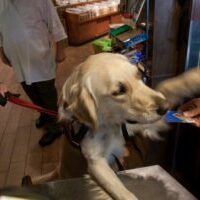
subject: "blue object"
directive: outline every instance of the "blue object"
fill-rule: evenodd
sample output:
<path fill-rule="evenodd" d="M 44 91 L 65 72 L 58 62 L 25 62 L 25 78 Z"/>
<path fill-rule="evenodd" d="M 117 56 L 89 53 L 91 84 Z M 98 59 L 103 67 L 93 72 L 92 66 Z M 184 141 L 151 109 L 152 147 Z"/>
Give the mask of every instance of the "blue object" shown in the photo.
<path fill-rule="evenodd" d="M 145 58 L 145 55 L 141 52 L 137 52 L 134 54 L 133 55 L 131 59 L 131 62 L 134 63 L 142 62 Z"/>
<path fill-rule="evenodd" d="M 193 123 L 192 119 L 188 119 L 180 117 L 175 116 L 178 114 L 181 114 L 176 111 L 169 111 L 165 114 L 164 118 L 166 122 L 171 123 Z"/>
<path fill-rule="evenodd" d="M 140 34 L 135 36 L 131 38 L 130 38 L 127 40 L 123 42 L 125 48 L 129 48 L 135 45 L 145 41 L 148 40 L 148 37 L 146 33 L 142 33 Z"/>
<path fill-rule="evenodd" d="M 128 54 L 124 54 L 129 60 L 130 62 L 135 64 L 136 63 L 141 62 L 146 59 L 145 58 L 144 52 L 143 54 L 141 51 L 133 51 L 131 52 L 126 53 Z"/>

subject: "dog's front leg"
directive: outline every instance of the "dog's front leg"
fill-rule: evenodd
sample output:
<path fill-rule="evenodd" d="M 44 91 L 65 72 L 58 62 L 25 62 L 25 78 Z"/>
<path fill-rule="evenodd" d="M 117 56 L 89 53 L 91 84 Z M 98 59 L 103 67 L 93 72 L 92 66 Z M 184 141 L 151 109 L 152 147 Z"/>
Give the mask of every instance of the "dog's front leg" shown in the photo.
<path fill-rule="evenodd" d="M 82 147 L 82 151 L 84 155 L 88 162 L 88 169 L 90 174 L 103 189 L 108 192 L 111 197 L 116 200 L 137 200 L 137 198 L 129 191 L 126 188 L 114 172 L 109 166 L 105 157 L 104 157 L 106 150 L 110 147 L 106 147 L 102 141 L 97 137 L 97 138 L 85 138 L 81 146 Z"/>
<path fill-rule="evenodd" d="M 95 178 L 95 179 L 111 196 L 116 200 L 137 200 L 136 196 L 131 193 L 131 192 L 127 190 L 123 184 L 119 179 L 114 172 L 109 166 L 107 163 L 106 159 L 102 158 L 99 158 L 95 160 L 88 160 L 88 169 L 91 176 Z"/>

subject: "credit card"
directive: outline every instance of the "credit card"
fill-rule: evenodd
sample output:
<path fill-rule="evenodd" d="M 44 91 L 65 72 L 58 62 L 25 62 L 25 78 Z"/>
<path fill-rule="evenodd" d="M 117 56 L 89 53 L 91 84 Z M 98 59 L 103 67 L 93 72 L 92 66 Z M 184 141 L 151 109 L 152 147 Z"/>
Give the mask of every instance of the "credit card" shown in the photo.
<path fill-rule="evenodd" d="M 170 111 L 167 112 L 164 117 L 165 121 L 169 123 L 194 123 L 194 120 L 192 118 L 188 118 L 183 116 L 182 113 L 175 111 L 170 110 Z"/>

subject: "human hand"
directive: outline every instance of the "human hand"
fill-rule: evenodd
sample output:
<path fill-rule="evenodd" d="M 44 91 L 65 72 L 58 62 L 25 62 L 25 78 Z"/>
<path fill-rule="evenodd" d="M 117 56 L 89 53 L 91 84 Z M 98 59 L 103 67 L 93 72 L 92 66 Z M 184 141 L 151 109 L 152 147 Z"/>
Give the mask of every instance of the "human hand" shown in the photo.
<path fill-rule="evenodd" d="M 196 98 L 182 105 L 179 109 L 183 114 L 184 117 L 191 118 L 193 119 L 196 126 L 200 127 L 200 98 Z"/>
<path fill-rule="evenodd" d="M 64 53 L 63 53 L 58 54 L 57 52 L 56 59 L 56 63 L 60 63 L 64 62 L 65 58 L 66 58 Z"/>

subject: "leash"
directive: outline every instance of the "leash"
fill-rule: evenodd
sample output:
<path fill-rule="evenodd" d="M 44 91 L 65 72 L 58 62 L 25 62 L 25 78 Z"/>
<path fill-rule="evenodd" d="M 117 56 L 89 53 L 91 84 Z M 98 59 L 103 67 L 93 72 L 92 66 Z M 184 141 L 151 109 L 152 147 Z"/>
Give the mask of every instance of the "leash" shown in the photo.
<path fill-rule="evenodd" d="M 52 116 L 57 117 L 58 115 L 59 114 L 55 111 L 50 110 L 37 105 L 33 103 L 20 98 L 19 99 L 20 94 L 10 93 L 12 92 L 6 92 L 4 96 L 0 94 L 0 104 L 1 106 L 5 106 L 7 102 L 10 102 L 17 105 L 35 110 L 41 113 L 45 113 Z M 75 130 L 76 123 L 74 123 L 79 121 L 78 120 L 74 118 L 73 120 L 68 123 L 61 124 L 64 129 L 64 132 L 68 139 L 71 145 L 77 148 L 78 149 L 80 149 L 80 144 L 82 140 L 90 128 L 85 125 L 80 123 L 79 122 L 80 126 L 77 132 Z"/>
<path fill-rule="evenodd" d="M 19 105 L 23 107 L 29 108 L 37 111 L 43 113 L 45 113 L 52 116 L 57 117 L 58 113 L 55 111 L 44 108 L 35 104 L 31 102 L 29 102 L 23 99 L 19 98 L 20 94 L 15 94 L 10 92 L 6 92 L 4 97 L 0 93 L 0 105 L 5 106 L 7 102 L 8 101 L 14 104 Z"/>
<path fill-rule="evenodd" d="M 17 105 L 35 110 L 39 112 L 48 114 L 49 115 L 57 117 L 58 113 L 55 111 L 50 110 L 37 105 L 33 103 L 20 98 L 19 99 L 20 94 L 15 94 L 10 92 L 6 92 L 4 97 L 0 93 L 0 105 L 5 106 L 7 102 L 10 102 Z M 76 147 L 79 151 L 80 149 L 81 151 L 80 144 L 82 140 L 85 136 L 89 130 L 89 127 L 85 125 L 80 123 L 80 127 L 79 127 L 77 132 L 75 131 L 75 127 L 73 127 L 76 123 L 79 120 L 75 119 L 70 122 L 71 123 L 66 123 L 63 127 L 65 131 L 64 132 L 65 134 L 72 146 Z M 125 169 L 117 157 L 113 153 L 112 155 L 114 158 L 119 170 L 121 171 Z M 127 142 L 129 138 L 127 130 L 124 123 L 123 125 L 122 123 L 122 132 L 124 137 Z"/>

